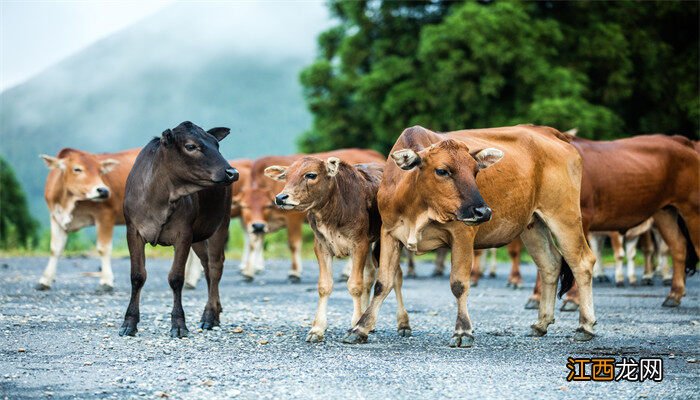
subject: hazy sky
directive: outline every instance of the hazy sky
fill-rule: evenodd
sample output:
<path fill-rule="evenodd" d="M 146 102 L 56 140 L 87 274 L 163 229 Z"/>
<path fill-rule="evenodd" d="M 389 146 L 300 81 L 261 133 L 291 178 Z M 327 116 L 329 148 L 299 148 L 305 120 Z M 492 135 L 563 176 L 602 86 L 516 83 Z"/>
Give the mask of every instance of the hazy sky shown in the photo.
<path fill-rule="evenodd" d="M 171 0 L 138 0 L 100 1 L 78 0 L 71 1 L 11 0 L 0 0 L 0 91 L 20 83 L 59 61 L 96 41 L 137 21 L 171 3 Z"/>

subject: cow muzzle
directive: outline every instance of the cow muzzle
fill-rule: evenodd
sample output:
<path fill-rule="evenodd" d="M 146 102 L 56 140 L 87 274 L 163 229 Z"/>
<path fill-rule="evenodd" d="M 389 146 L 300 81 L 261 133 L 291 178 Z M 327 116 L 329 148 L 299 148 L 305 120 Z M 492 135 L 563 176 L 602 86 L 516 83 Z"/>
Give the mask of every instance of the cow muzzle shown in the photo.
<path fill-rule="evenodd" d="M 96 187 L 88 193 L 87 198 L 90 200 L 96 201 L 100 201 L 108 199 L 110 195 L 110 191 L 107 187 L 99 186 L 100 187 Z"/>
<path fill-rule="evenodd" d="M 256 234 L 262 234 L 266 232 L 267 228 L 266 223 L 256 222 L 250 225 L 250 229 L 251 233 Z"/>
<path fill-rule="evenodd" d="M 486 222 L 490 221 L 492 217 L 492 210 L 488 206 L 484 205 L 478 206 L 470 206 L 461 208 L 457 215 L 458 215 L 458 220 L 468 225 L 477 225 Z"/>
<path fill-rule="evenodd" d="M 286 210 L 292 210 L 299 204 L 295 202 L 290 198 L 289 194 L 283 193 L 279 193 L 275 198 L 275 204 L 280 208 Z"/>

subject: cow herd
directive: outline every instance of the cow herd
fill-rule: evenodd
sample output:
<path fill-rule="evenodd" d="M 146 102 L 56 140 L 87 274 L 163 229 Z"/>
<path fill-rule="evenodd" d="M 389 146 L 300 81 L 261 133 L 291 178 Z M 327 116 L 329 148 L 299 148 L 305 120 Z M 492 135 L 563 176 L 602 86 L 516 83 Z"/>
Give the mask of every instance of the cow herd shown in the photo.
<path fill-rule="evenodd" d="M 56 276 L 57 261 L 65 246 L 68 233 L 93 224 L 97 229 L 97 248 L 102 262 L 99 291 L 112 291 L 114 283 L 110 261 L 114 226 L 125 224 L 131 263 L 131 297 L 119 335 L 136 335 L 139 318 L 139 298 L 147 276 L 144 248 L 146 244 L 174 246 L 174 258 L 168 281 L 174 293 L 171 337 L 188 336 L 181 300 L 182 288 L 195 286 L 202 270 L 208 286 L 208 299 L 198 327 L 208 330 L 220 324 L 219 288 L 230 219 L 240 217 L 246 241 L 240 268 L 245 281 L 252 281 L 264 267 L 263 248 L 265 234 L 286 228 L 291 256 L 290 283 L 301 281 L 302 224 L 308 223 L 314 234 L 314 250 L 319 266 L 317 311 L 306 341 L 323 342 L 327 325 L 327 303 L 333 287 L 332 258 L 350 258 L 344 272 L 354 306 L 345 343 L 364 343 L 374 328 L 380 306 L 393 289 L 397 300 L 397 329 L 400 336 L 411 336 L 411 328 L 401 293 L 404 274 L 399 265 L 403 250 L 410 254 L 406 277 L 415 275 L 411 255 L 437 251 L 435 275 L 443 274 L 446 251 L 451 251 L 450 288 L 457 302 L 456 324 L 449 343 L 452 348 L 473 346 L 473 326 L 467 306 L 470 287 L 479 282 L 481 250 L 507 245 L 514 263 L 508 283 L 520 288 L 519 257 L 523 245 L 539 269 L 535 291 L 525 307 L 540 310 L 530 334 L 542 337 L 554 320 L 555 296 L 567 294 L 562 310 L 580 312 L 579 325 L 573 339 L 586 342 L 595 336 L 593 281 L 602 277 L 599 249 L 602 237 L 610 237 L 615 250 L 616 284 L 623 285 L 623 240 L 628 254 L 628 283 L 636 284 L 633 261 L 637 242 L 642 242 L 645 259 L 644 283 L 651 283 L 655 253 L 662 264 L 669 253 L 673 268 L 663 273 L 672 286 L 663 306 L 677 307 L 685 293 L 686 274 L 695 272 L 700 251 L 700 146 L 681 136 L 645 135 L 611 141 L 590 141 L 549 127 L 528 125 L 437 133 L 416 125 L 403 131 L 387 157 L 372 150 L 344 149 L 315 154 L 267 157 L 226 161 L 219 151 L 219 142 L 229 134 L 228 128 L 203 129 L 187 121 L 151 140 L 144 148 L 109 154 L 93 154 L 73 149 L 62 149 L 56 157 L 41 155 L 50 169 L 45 191 L 51 224 L 51 256 L 36 289 L 50 290 Z"/>

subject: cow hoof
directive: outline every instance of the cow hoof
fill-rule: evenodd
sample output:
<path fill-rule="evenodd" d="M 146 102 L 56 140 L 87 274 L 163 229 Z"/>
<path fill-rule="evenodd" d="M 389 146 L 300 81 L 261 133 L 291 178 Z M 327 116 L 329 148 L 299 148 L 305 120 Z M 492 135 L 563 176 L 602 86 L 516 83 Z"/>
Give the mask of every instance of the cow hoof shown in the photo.
<path fill-rule="evenodd" d="M 626 286 L 624 285 L 624 281 L 616 281 L 615 284 L 617 288 Z"/>
<path fill-rule="evenodd" d="M 418 277 L 415 271 L 410 271 L 406 273 L 405 278 L 408 279 L 416 279 Z"/>
<path fill-rule="evenodd" d="M 530 332 L 528 336 L 533 337 L 541 337 L 545 335 L 546 335 L 547 331 L 542 329 L 537 326 L 533 324 L 532 326 L 531 324 L 531 328 Z"/>
<path fill-rule="evenodd" d="M 573 338 L 574 340 L 575 341 L 580 342 L 584 342 L 589 341 L 593 339 L 595 335 L 592 333 L 585 330 L 581 328 L 578 328 Z"/>
<path fill-rule="evenodd" d="M 192 284 L 188 283 L 185 283 L 184 285 L 184 289 L 188 290 L 192 290 L 196 289 L 196 286 Z"/>
<path fill-rule="evenodd" d="M 488 277 L 491 278 L 496 278 L 496 276 L 497 276 L 495 272 L 489 272 Z"/>
<path fill-rule="evenodd" d="M 367 335 L 360 332 L 356 330 L 352 330 L 348 332 L 348 333 L 343 339 L 343 343 L 348 344 L 361 344 L 366 343 L 368 338 Z"/>
<path fill-rule="evenodd" d="M 293 284 L 296 284 L 301 283 L 301 279 L 299 276 L 293 275 L 289 275 L 288 278 L 289 282 Z"/>
<path fill-rule="evenodd" d="M 113 293 L 114 289 L 113 286 L 105 284 L 101 284 L 96 290 L 96 293 L 99 294 L 104 294 Z"/>
<path fill-rule="evenodd" d="M 170 333 L 170 337 L 173 338 L 181 338 L 188 337 L 189 333 L 188 329 L 185 327 L 172 327 Z"/>
<path fill-rule="evenodd" d="M 436 278 L 443 277 L 444 275 L 444 271 L 436 270 L 432 272 L 432 277 Z"/>
<path fill-rule="evenodd" d="M 608 283 L 610 282 L 610 278 L 606 275 L 599 275 L 601 276 L 594 277 L 594 282 L 599 283 Z"/>
<path fill-rule="evenodd" d="M 341 274 L 337 281 L 339 283 L 343 283 L 348 281 L 349 280 L 349 276 L 345 274 Z"/>
<path fill-rule="evenodd" d="M 672 284 L 672 279 L 663 279 L 663 285 L 666 286 L 671 286 Z"/>
<path fill-rule="evenodd" d="M 519 283 L 513 283 L 511 284 L 513 289 L 516 290 L 522 289 L 522 287 L 523 287 L 521 282 L 517 282 Z"/>
<path fill-rule="evenodd" d="M 539 300 L 532 299 L 528 299 L 527 303 L 526 301 L 525 309 L 539 309 L 540 302 L 539 301 Z"/>
<path fill-rule="evenodd" d="M 472 347 L 474 343 L 474 339 L 473 335 L 466 333 L 462 333 L 458 334 L 454 334 L 451 338 L 449 343 L 449 347 L 455 348 L 459 347 L 460 348 L 468 348 Z"/>
<path fill-rule="evenodd" d="M 671 308 L 680 306 L 680 301 L 670 297 L 667 297 L 665 301 L 663 302 L 662 306 Z"/>
<path fill-rule="evenodd" d="M 119 332 L 119 336 L 135 336 L 138 331 L 136 325 L 131 325 L 126 323 L 120 328 Z"/>
<path fill-rule="evenodd" d="M 252 283 L 254 281 L 254 277 L 253 276 L 243 275 L 243 282 L 248 283 Z"/>
<path fill-rule="evenodd" d="M 579 305 L 574 302 L 569 300 L 565 300 L 560 309 L 560 311 L 567 312 L 573 312 L 578 310 L 579 309 Z"/>
<path fill-rule="evenodd" d="M 325 335 L 317 333 L 311 332 L 307 335 L 306 340 L 306 342 L 311 343 L 319 343 L 324 341 L 324 336 Z"/>
<path fill-rule="evenodd" d="M 636 287 L 638 286 L 638 282 L 636 281 L 630 281 L 629 284 L 631 287 Z"/>
<path fill-rule="evenodd" d="M 35 286 L 35 290 L 42 291 L 46 291 L 51 290 L 51 287 L 42 283 L 39 283 Z"/>
<path fill-rule="evenodd" d="M 473 287 L 477 287 L 478 285 L 478 280 L 473 280 L 470 282 L 470 286 Z"/>
<path fill-rule="evenodd" d="M 221 324 L 217 321 L 201 321 L 198 326 L 198 328 L 205 330 L 211 330 L 215 327 L 220 325 Z"/>
<path fill-rule="evenodd" d="M 653 286 L 653 282 L 652 278 L 643 278 L 641 282 L 643 286 Z"/>
<path fill-rule="evenodd" d="M 402 337 L 411 337 L 412 335 L 412 331 L 410 327 L 405 327 L 401 328 L 398 328 L 398 335 Z"/>

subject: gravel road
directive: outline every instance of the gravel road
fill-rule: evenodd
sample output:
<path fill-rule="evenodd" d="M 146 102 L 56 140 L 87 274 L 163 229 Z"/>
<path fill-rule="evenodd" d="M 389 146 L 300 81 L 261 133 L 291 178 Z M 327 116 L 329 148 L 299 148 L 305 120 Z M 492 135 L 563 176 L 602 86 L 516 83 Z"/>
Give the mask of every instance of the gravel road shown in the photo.
<path fill-rule="evenodd" d="M 418 266 L 419 279 L 404 282 L 404 294 L 414 337 L 403 338 L 396 336 L 393 293 L 382 307 L 376 331 L 365 345 L 345 345 L 340 342 L 349 325 L 352 303 L 344 284 L 337 284 L 329 303 L 329 329 L 324 343 L 311 345 L 303 341 L 316 309 L 316 262 L 306 261 L 301 285 L 286 283 L 287 261 L 269 261 L 267 270 L 252 285 L 242 282 L 234 262 L 227 262 L 221 289 L 223 311 L 220 330 L 197 332 L 196 326 L 206 299 L 205 283 L 183 295 L 190 338 L 174 339 L 169 338 L 171 294 L 166 278 L 170 260 L 147 260 L 149 276 L 140 300 L 142 316 L 137 337 L 123 338 L 116 335 L 129 299 L 128 260 L 114 260 L 117 287 L 113 294 L 96 294 L 97 279 L 83 275 L 97 269 L 98 261 L 91 259 L 69 259 L 59 262 L 58 281 L 51 292 L 38 292 L 33 289 L 46 260 L 35 258 L 0 259 L 0 398 L 233 398 L 453 398 L 556 399 L 618 398 L 689 399 L 700 397 L 700 277 L 688 278 L 688 293 L 679 309 L 665 309 L 660 306 L 668 290 L 657 281 L 655 287 L 617 288 L 605 283 L 594 288 L 598 336 L 590 343 L 575 343 L 571 341 L 579 314 L 558 312 L 547 336 L 538 339 L 525 336 L 537 312 L 523 309 L 534 282 L 534 266 L 524 266 L 525 289 L 515 290 L 504 287 L 508 266 L 500 265 L 498 278 L 482 280 L 469 297 L 470 314 L 475 327 L 476 345 L 470 349 L 452 349 L 447 346 L 457 313 L 447 278 L 427 278 L 432 268 L 427 262 Z M 664 377 L 662 382 L 566 382 L 566 357 L 663 357 Z M 336 264 L 335 275 L 339 276 L 342 265 Z"/>

